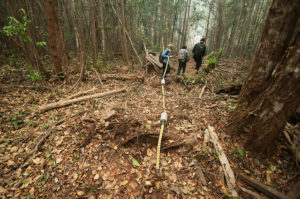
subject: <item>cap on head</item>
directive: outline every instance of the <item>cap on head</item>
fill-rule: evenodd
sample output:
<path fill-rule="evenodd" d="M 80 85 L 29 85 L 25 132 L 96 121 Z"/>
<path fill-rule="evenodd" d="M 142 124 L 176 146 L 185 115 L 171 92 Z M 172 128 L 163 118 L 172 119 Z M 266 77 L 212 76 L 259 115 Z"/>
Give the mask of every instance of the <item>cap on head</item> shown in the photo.
<path fill-rule="evenodd" d="M 168 44 L 168 48 L 172 48 L 174 46 L 172 44 Z"/>
<path fill-rule="evenodd" d="M 203 38 L 199 41 L 201 42 L 205 42 L 205 40 L 207 39 Z"/>

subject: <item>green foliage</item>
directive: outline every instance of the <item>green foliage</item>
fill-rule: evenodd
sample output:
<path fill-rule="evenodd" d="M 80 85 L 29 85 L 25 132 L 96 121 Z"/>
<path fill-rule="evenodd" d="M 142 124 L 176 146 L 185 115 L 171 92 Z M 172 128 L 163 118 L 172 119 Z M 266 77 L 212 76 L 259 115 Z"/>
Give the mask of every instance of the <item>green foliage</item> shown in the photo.
<path fill-rule="evenodd" d="M 39 42 L 36 42 L 36 45 L 40 47 L 44 47 L 47 46 L 47 42 L 43 41 Z"/>
<path fill-rule="evenodd" d="M 42 78 L 40 72 L 33 69 L 32 66 L 28 66 L 27 68 L 28 70 L 28 74 L 26 76 L 27 80 L 32 82 L 35 83 L 41 80 L 42 80 Z"/>
<path fill-rule="evenodd" d="M 138 161 L 137 160 L 132 157 L 131 156 L 133 166 L 138 167 L 142 166 L 138 163 Z"/>
<path fill-rule="evenodd" d="M 232 149 L 232 153 L 235 158 L 244 158 L 245 154 L 244 150 L 241 148 L 235 147 Z"/>
<path fill-rule="evenodd" d="M 270 164 L 270 168 L 271 172 L 274 172 L 275 170 L 275 166 L 272 164 Z"/>
<path fill-rule="evenodd" d="M 23 116 L 20 115 L 19 112 L 15 112 L 17 113 L 11 117 L 11 121 L 15 129 L 16 128 L 19 126 L 19 125 L 24 123 L 24 119 Z"/>
<path fill-rule="evenodd" d="M 32 40 L 31 39 L 27 34 L 26 35 L 28 29 L 27 27 L 31 22 L 31 21 L 28 16 L 24 9 L 20 9 L 19 12 L 23 15 L 22 17 L 22 21 L 17 20 L 15 17 L 9 16 L 8 19 L 8 25 L 4 26 L 2 29 L 3 32 L 5 36 L 9 37 L 16 36 L 20 36 L 21 39 L 28 44 L 30 44 Z"/>
<path fill-rule="evenodd" d="M 208 63 L 209 64 L 216 64 L 217 59 L 216 58 L 214 55 L 211 55 L 211 56 L 206 59 L 206 60 Z"/>

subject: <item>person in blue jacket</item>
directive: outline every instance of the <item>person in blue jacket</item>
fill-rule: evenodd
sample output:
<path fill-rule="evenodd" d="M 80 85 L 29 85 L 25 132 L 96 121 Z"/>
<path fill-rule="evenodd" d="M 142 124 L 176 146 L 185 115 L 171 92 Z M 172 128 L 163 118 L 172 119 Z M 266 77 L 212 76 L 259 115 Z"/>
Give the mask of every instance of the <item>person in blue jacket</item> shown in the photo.
<path fill-rule="evenodd" d="M 173 47 L 172 44 L 169 44 L 166 49 L 162 52 L 161 56 L 163 57 L 163 66 L 162 77 L 166 69 L 166 71 L 165 78 L 166 76 L 170 71 L 170 63 L 168 61 L 168 57 L 171 57 L 171 52 Z"/>

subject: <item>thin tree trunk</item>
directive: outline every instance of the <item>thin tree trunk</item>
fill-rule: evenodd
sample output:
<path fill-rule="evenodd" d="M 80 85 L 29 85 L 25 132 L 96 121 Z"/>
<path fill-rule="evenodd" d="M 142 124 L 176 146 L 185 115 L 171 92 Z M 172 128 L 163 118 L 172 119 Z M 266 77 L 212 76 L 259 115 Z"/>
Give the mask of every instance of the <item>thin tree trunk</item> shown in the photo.
<path fill-rule="evenodd" d="M 92 53 L 93 65 L 96 66 L 97 55 L 96 44 L 96 29 L 95 12 L 95 0 L 89 0 L 90 12 L 90 25 L 91 35 L 92 49 Z"/>
<path fill-rule="evenodd" d="M 208 38 L 209 29 L 210 17 L 211 13 L 213 8 L 214 0 L 211 0 L 210 2 L 208 15 L 207 20 L 205 34 L 206 41 Z"/>
<path fill-rule="evenodd" d="M 234 31 L 234 33 L 232 39 L 228 40 L 230 41 L 229 43 L 227 56 L 230 56 L 234 48 L 234 44 L 235 40 L 240 24 L 243 13 L 244 5 L 244 0 L 242 0 L 241 5 L 240 14 L 238 20 L 238 22 Z"/>
<path fill-rule="evenodd" d="M 125 33 L 126 29 L 126 25 L 125 10 L 125 3 L 124 1 L 126 0 L 121 0 L 121 4 L 122 20 L 122 41 L 124 49 L 123 55 L 124 53 L 125 62 L 128 66 L 129 62 L 128 50 L 127 46 L 126 31 Z"/>
<path fill-rule="evenodd" d="M 101 33 L 102 54 L 103 60 L 103 65 L 106 66 L 106 59 L 107 61 L 106 52 L 106 44 L 105 33 L 104 24 L 103 15 L 104 17 L 103 12 L 103 4 L 102 0 L 99 1 L 100 17 Z"/>
<path fill-rule="evenodd" d="M 216 30 L 215 39 L 214 50 L 216 51 L 220 48 L 221 44 L 223 28 L 223 23 L 222 25 L 223 21 L 222 19 L 223 15 L 223 12 L 224 0 L 219 0 L 218 3 L 218 8 L 217 6 L 218 13 L 218 17 Z"/>

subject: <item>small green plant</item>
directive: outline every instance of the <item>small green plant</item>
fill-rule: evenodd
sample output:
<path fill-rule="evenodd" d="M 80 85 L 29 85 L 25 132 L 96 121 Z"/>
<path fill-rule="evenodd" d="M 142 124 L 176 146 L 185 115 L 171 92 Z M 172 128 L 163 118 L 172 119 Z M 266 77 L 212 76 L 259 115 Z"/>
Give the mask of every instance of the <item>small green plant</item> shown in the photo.
<path fill-rule="evenodd" d="M 102 72 L 108 72 L 110 69 L 111 67 L 108 63 L 106 66 L 102 66 L 101 69 Z"/>
<path fill-rule="evenodd" d="M 245 154 L 244 150 L 241 148 L 235 147 L 232 149 L 232 153 L 235 158 L 244 158 Z"/>
<path fill-rule="evenodd" d="M 29 70 L 29 72 L 26 76 L 27 79 L 32 82 L 35 83 L 42 80 L 41 74 L 37 71 L 31 70 Z"/>
<path fill-rule="evenodd" d="M 24 117 L 20 114 L 22 113 L 18 111 L 15 113 L 16 114 L 11 117 L 11 121 L 15 129 L 16 128 L 19 126 L 19 125 L 24 123 Z"/>
<path fill-rule="evenodd" d="M 210 55 L 212 56 L 208 57 L 206 61 L 207 61 L 209 65 L 212 64 L 214 64 L 215 65 L 217 60 L 215 56 L 214 55 Z"/>

